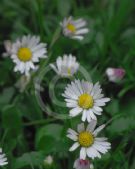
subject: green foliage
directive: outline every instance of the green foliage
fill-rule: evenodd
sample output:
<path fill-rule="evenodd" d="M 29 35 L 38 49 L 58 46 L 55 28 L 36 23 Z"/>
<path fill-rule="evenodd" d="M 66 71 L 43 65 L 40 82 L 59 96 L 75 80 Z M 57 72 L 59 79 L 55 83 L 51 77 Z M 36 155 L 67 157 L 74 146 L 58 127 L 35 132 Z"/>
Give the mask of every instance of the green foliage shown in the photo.
<path fill-rule="evenodd" d="M 58 56 L 71 53 L 75 55 L 80 63 L 87 71 L 93 82 L 99 81 L 102 85 L 106 96 L 111 97 L 111 101 L 105 109 L 102 116 L 97 117 L 100 124 L 108 121 L 106 131 L 102 134 L 107 136 L 112 145 L 111 151 L 98 160 L 94 160 L 95 169 L 109 169 L 135 169 L 135 157 L 134 159 L 135 143 L 134 133 L 135 127 L 135 50 L 135 23 L 134 19 L 135 5 L 135 1 L 131 0 L 79 0 L 25 0 L 21 1 L 17 0 L 1 0 L 0 4 L 0 20 L 1 24 L 0 29 L 0 46 L 1 56 L 4 51 L 3 41 L 9 39 L 13 40 L 25 34 L 39 35 L 43 42 L 47 43 L 48 51 L 50 56 L 46 63 L 41 61 L 40 66 L 44 70 L 50 63 L 55 61 Z M 54 159 L 53 169 L 71 169 L 74 161 L 79 156 L 68 152 L 70 143 L 66 136 L 67 129 L 72 126 L 74 129 L 80 121 L 80 117 L 65 120 L 61 117 L 68 117 L 69 110 L 64 107 L 65 103 L 61 94 L 64 90 L 65 84 L 71 80 L 59 79 L 56 86 L 51 81 L 54 77 L 55 72 L 51 71 L 43 76 L 42 86 L 43 90 L 39 91 L 44 102 L 46 109 L 39 104 L 36 98 L 35 85 L 35 77 L 33 75 L 25 91 L 21 94 L 16 86 L 16 82 L 20 79 L 20 74 L 13 71 L 14 65 L 10 57 L 4 58 L 1 57 L 0 61 L 0 126 L 0 145 L 7 156 L 9 163 L 4 169 L 44 169 L 43 161 L 47 155 L 52 155 Z M 69 39 L 63 36 L 59 27 L 59 23 L 66 17 L 72 15 L 76 18 L 85 18 L 88 23 L 89 32 L 81 42 Z M 125 69 L 126 75 L 124 79 L 118 83 L 113 83 L 109 82 L 105 75 L 105 70 L 109 67 L 121 67 Z M 55 88 L 55 92 L 57 98 L 49 97 L 49 86 L 51 91 Z M 60 103 L 63 107 L 56 105 L 57 99 L 61 101 Z M 76 77 L 83 78 L 80 72 Z M 49 114 L 49 112 L 54 112 L 57 114 Z"/>

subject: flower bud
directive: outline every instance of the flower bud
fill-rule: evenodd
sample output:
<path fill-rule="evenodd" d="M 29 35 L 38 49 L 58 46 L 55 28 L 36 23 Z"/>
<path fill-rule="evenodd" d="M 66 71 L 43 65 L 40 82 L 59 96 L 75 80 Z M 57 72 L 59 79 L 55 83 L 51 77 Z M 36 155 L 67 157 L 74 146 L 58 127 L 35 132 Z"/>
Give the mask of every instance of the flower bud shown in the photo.
<path fill-rule="evenodd" d="M 117 82 L 123 79 L 123 78 L 125 74 L 125 70 L 121 68 L 107 68 L 106 70 L 106 74 L 108 77 L 109 81 L 113 82 Z"/>

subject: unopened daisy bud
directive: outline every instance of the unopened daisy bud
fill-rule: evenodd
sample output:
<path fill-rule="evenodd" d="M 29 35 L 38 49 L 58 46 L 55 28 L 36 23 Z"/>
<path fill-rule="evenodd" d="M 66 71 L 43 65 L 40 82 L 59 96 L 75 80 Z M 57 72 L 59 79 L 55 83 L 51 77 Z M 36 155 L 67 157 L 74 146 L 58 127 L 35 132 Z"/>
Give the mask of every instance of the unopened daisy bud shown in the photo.
<path fill-rule="evenodd" d="M 83 19 L 79 19 L 75 20 L 71 17 L 67 18 L 66 17 L 63 21 L 63 22 L 60 23 L 61 27 L 62 27 L 64 36 L 66 36 L 70 38 L 75 39 L 82 40 L 84 37 L 83 38 L 84 34 L 85 34 L 89 32 L 89 29 L 85 27 L 86 25 L 86 21 Z"/>
<path fill-rule="evenodd" d="M 50 155 L 49 155 L 45 158 L 44 163 L 44 165 L 47 166 L 51 166 L 53 163 L 53 157 Z"/>
<path fill-rule="evenodd" d="M 10 40 L 5 40 L 4 43 L 4 45 L 6 52 L 5 51 L 2 55 L 3 57 L 7 57 L 12 54 L 11 49 L 12 51 L 12 44 Z"/>
<path fill-rule="evenodd" d="M 76 57 L 75 57 L 70 54 L 71 55 L 65 55 L 62 57 L 58 57 L 55 64 L 50 64 L 51 67 L 59 76 L 64 77 L 68 77 L 72 76 L 77 72 L 79 67 L 79 63 L 76 61 Z"/>
<path fill-rule="evenodd" d="M 121 68 L 107 68 L 106 70 L 106 74 L 108 77 L 109 81 L 113 82 L 117 82 L 123 79 L 123 78 L 125 74 L 125 70 Z"/>
<path fill-rule="evenodd" d="M 0 166 L 3 166 L 8 164 L 6 156 L 3 152 L 2 154 L 2 149 L 0 147 Z"/>
<path fill-rule="evenodd" d="M 85 159 L 87 160 L 80 159 L 77 159 L 74 163 L 74 168 L 77 169 L 93 169 L 93 164 L 91 164 L 89 160 Z"/>
<path fill-rule="evenodd" d="M 20 39 L 17 39 L 15 43 L 12 44 L 12 52 L 11 57 L 14 63 L 15 63 L 15 67 L 14 70 L 15 72 L 19 71 L 21 74 L 30 75 L 30 70 L 35 70 L 37 65 L 37 64 L 41 58 L 45 58 L 47 57 L 46 55 L 47 51 L 46 48 L 46 44 L 40 42 L 40 37 L 36 36 L 32 36 L 28 35 L 29 36 L 24 36 Z"/>

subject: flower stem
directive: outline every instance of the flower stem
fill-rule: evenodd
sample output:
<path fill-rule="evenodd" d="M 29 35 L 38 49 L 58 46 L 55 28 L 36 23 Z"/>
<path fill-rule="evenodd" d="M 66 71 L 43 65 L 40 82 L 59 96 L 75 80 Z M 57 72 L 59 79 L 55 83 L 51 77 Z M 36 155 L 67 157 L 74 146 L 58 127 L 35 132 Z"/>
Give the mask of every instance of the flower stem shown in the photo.
<path fill-rule="evenodd" d="M 36 125 L 40 125 L 45 124 L 56 121 L 58 119 L 44 119 L 40 120 L 36 120 L 31 122 L 25 123 L 24 122 L 24 126 L 29 126 Z"/>

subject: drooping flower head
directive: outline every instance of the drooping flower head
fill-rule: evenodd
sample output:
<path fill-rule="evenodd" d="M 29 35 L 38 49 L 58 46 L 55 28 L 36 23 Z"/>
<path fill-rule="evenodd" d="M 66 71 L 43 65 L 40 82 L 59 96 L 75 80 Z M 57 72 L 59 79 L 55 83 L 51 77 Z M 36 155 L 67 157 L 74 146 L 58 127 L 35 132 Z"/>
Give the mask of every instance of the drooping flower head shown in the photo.
<path fill-rule="evenodd" d="M 125 74 L 125 70 L 121 68 L 107 68 L 106 70 L 106 74 L 108 77 L 109 81 L 113 82 L 117 82 L 123 79 L 123 78 Z"/>
<path fill-rule="evenodd" d="M 69 83 L 65 89 L 64 94 L 62 94 L 65 98 L 66 103 L 67 107 L 71 108 L 70 112 L 70 116 L 73 117 L 74 117 L 82 113 L 82 121 L 86 121 L 86 119 L 89 123 L 92 119 L 96 120 L 96 116 L 94 115 L 101 115 L 102 109 L 102 108 L 100 107 L 105 106 L 106 102 L 110 101 L 110 99 L 108 98 L 104 98 L 104 95 L 100 92 L 102 92 L 102 90 L 99 84 L 100 83 L 97 83 L 94 85 L 91 83 L 87 81 L 81 80 L 83 81 L 77 80 L 73 81 L 70 85 Z"/>
<path fill-rule="evenodd" d="M 79 169 L 93 169 L 94 168 L 92 163 L 89 163 L 91 162 L 87 159 L 83 160 L 84 159 L 78 159 L 80 158 L 76 159 L 74 163 L 74 167 L 72 168 Z"/>
<path fill-rule="evenodd" d="M 0 148 L 0 166 L 3 166 L 8 164 L 6 156 L 3 152 L 2 154 L 2 148 Z"/>
<path fill-rule="evenodd" d="M 59 75 L 63 77 L 69 77 L 74 75 L 77 71 L 79 67 L 79 63 L 76 61 L 76 57 L 71 55 L 72 54 L 66 55 L 66 54 L 62 57 L 58 57 L 56 61 L 56 64 L 50 64 L 51 68 Z"/>
<path fill-rule="evenodd" d="M 79 19 L 75 20 L 71 17 L 67 18 L 66 18 L 59 24 L 61 25 L 63 30 L 63 34 L 68 37 L 73 39 L 77 39 L 82 40 L 84 37 L 83 38 L 84 34 L 85 34 L 89 32 L 89 29 L 85 27 L 86 25 L 86 21 L 83 19 Z"/>
<path fill-rule="evenodd" d="M 105 154 L 111 147 L 111 145 L 107 140 L 107 138 L 103 137 L 97 137 L 98 133 L 106 126 L 104 125 L 99 126 L 96 130 L 95 128 L 97 121 L 93 120 L 88 124 L 88 125 L 85 129 L 84 123 L 79 124 L 77 128 L 77 132 L 71 129 L 68 129 L 68 132 L 67 137 L 74 141 L 75 142 L 69 150 L 69 151 L 73 151 L 79 147 L 80 147 L 80 159 L 81 159 L 85 160 L 87 156 L 92 159 L 97 158 L 95 157 L 101 158 L 101 154 Z"/>
<path fill-rule="evenodd" d="M 12 52 L 11 59 L 12 57 L 14 64 L 15 62 L 15 66 L 14 70 L 15 72 L 18 71 L 22 74 L 29 75 L 30 69 L 35 70 L 36 66 L 35 63 L 38 63 L 40 58 L 44 58 L 48 57 L 46 55 L 47 51 L 46 48 L 46 44 L 42 43 L 40 43 L 40 38 L 37 36 L 33 36 L 27 35 L 29 36 L 24 36 L 20 39 L 17 39 L 15 43 L 12 44 Z"/>
<path fill-rule="evenodd" d="M 44 163 L 44 165 L 47 166 L 51 166 L 53 163 L 53 157 L 50 155 L 49 155 L 45 158 Z"/>
<path fill-rule="evenodd" d="M 12 50 L 11 52 L 12 48 L 12 42 L 9 40 L 5 40 L 4 43 L 4 45 L 6 52 L 5 51 L 2 55 L 3 57 L 7 57 L 12 54 Z"/>

